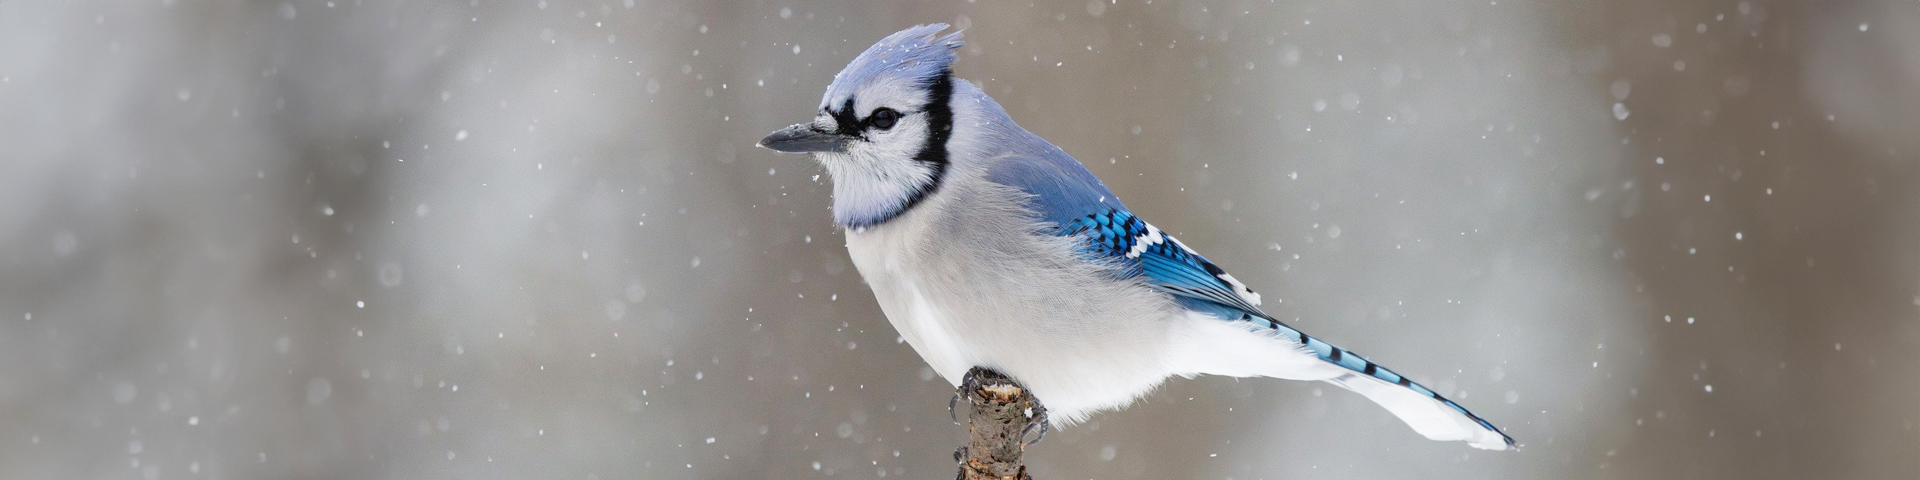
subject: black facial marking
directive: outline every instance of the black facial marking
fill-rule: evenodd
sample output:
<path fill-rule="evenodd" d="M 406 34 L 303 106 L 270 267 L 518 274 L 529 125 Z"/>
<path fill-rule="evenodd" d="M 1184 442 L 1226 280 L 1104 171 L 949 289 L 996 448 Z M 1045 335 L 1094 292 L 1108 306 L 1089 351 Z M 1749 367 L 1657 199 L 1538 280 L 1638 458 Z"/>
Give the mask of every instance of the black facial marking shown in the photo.
<path fill-rule="evenodd" d="M 830 107 L 826 110 L 835 120 L 837 129 L 834 133 L 845 136 L 854 137 L 860 136 L 862 128 L 861 122 L 854 112 L 854 102 L 853 98 L 848 98 L 837 112 Z"/>
<path fill-rule="evenodd" d="M 925 142 L 913 159 L 932 168 L 932 180 L 913 193 L 901 210 L 903 211 L 910 209 L 941 185 L 949 162 L 947 145 L 952 133 L 953 115 L 950 104 L 953 87 L 951 69 L 946 69 L 932 79 L 929 87 L 929 100 L 923 110 L 927 117 L 928 130 Z"/>
<path fill-rule="evenodd" d="M 869 227 L 887 222 L 911 209 L 941 186 L 949 163 L 947 144 L 951 137 L 953 125 L 953 114 L 950 104 L 953 91 L 952 73 L 950 69 L 944 69 L 937 75 L 927 80 L 928 100 L 922 111 L 926 116 L 928 132 L 925 141 L 911 159 L 932 169 L 931 180 L 911 193 L 897 210 L 867 222 L 847 227 Z M 852 115 L 852 102 L 850 98 L 840 112 L 831 112 L 842 130 L 852 128 L 857 137 L 864 125 Z"/>

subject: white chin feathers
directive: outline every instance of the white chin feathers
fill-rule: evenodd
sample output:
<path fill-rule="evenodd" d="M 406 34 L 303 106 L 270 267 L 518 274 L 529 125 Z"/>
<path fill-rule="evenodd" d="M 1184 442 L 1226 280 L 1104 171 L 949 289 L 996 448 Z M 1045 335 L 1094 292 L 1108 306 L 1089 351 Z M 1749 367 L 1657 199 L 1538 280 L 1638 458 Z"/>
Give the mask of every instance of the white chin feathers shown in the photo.
<path fill-rule="evenodd" d="M 862 228 L 878 224 L 899 214 L 934 185 L 938 172 L 935 166 L 914 160 L 914 150 L 892 151 L 870 143 L 856 141 L 856 145 L 846 153 L 818 153 L 815 158 L 828 170 L 833 182 L 833 210 L 836 223 L 847 228 Z"/>

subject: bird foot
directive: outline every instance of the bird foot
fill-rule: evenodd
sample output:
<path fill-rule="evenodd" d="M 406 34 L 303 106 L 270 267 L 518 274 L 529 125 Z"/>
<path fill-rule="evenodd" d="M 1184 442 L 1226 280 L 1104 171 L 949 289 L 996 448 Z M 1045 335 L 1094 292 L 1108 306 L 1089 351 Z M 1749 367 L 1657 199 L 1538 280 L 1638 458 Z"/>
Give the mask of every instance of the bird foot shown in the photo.
<path fill-rule="evenodd" d="M 948 404 L 949 415 L 954 424 L 958 425 L 962 423 L 956 410 L 956 405 L 964 398 L 969 406 L 973 405 L 974 392 L 978 391 L 983 384 L 1009 384 L 1013 383 L 1011 379 L 992 370 L 974 367 L 964 376 L 961 383 L 950 398 Z"/>
<path fill-rule="evenodd" d="M 956 411 L 960 396 L 966 396 L 969 437 L 968 445 L 954 452 L 960 467 L 960 478 L 965 480 L 1008 479 L 1030 479 L 1021 458 L 1026 447 L 1042 441 L 1049 429 L 1047 411 L 1025 387 L 1004 374 L 988 369 L 976 367 L 967 372 L 958 386 L 957 394 L 949 403 L 950 413 L 958 420 Z"/>
<path fill-rule="evenodd" d="M 1031 446 L 1039 444 L 1045 437 L 1050 429 L 1050 421 L 1046 408 L 1040 404 L 1035 403 L 1030 412 L 1030 422 L 1022 432 L 1022 440 L 1023 446 Z M 1031 436 L 1031 441 L 1025 440 Z"/>
<path fill-rule="evenodd" d="M 948 409 L 950 418 L 956 425 L 961 424 L 956 407 L 962 399 L 966 399 L 968 405 L 972 405 L 976 402 L 975 395 L 984 387 L 1011 387 L 1024 390 L 1019 384 L 1009 377 L 994 370 L 974 367 L 964 376 L 960 385 L 949 400 Z M 1025 413 L 1029 423 L 1022 429 L 1021 442 L 1023 446 L 1030 446 L 1039 444 L 1050 431 L 1050 422 L 1046 408 L 1036 401 Z"/>

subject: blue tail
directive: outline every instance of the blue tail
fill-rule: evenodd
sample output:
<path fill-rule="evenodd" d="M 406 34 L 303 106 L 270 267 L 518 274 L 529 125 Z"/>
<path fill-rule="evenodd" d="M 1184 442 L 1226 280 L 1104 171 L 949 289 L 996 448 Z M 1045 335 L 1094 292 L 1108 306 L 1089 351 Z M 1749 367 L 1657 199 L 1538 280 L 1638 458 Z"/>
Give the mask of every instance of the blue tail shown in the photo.
<path fill-rule="evenodd" d="M 1330 344 L 1271 318 L 1247 314 L 1242 320 L 1264 325 L 1286 340 L 1299 344 L 1323 361 L 1343 368 L 1352 372 L 1327 381 L 1362 394 L 1387 408 L 1424 435 L 1437 440 L 1466 440 L 1479 448 L 1497 450 L 1518 449 L 1515 440 L 1490 423 L 1455 402 L 1408 378 L 1350 351 Z M 1479 431 L 1460 431 L 1447 425 L 1461 420 L 1470 421 Z M 1437 402 L 1439 409 L 1431 409 L 1418 400 Z M 1437 413 L 1446 416 L 1458 415 L 1453 418 L 1431 418 Z"/>

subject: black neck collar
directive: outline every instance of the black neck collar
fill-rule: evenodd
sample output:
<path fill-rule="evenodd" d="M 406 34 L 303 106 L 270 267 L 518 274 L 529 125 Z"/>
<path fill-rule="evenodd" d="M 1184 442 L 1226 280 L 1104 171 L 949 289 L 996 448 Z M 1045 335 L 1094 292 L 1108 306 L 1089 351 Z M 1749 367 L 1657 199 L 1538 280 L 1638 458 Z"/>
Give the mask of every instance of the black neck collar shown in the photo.
<path fill-rule="evenodd" d="M 928 123 L 928 133 L 925 141 L 911 159 L 931 170 L 931 180 L 909 193 L 906 199 L 898 208 L 870 219 L 864 219 L 855 224 L 843 225 L 849 228 L 862 229 L 880 225 L 896 218 L 918 205 L 943 184 L 950 162 L 948 144 L 952 136 L 953 120 L 951 101 L 953 90 L 953 81 L 950 69 L 941 71 L 928 85 L 929 98 L 924 110 Z M 852 108 L 850 100 L 842 112 L 851 112 Z M 850 113 L 836 113 L 835 115 L 850 115 Z"/>

